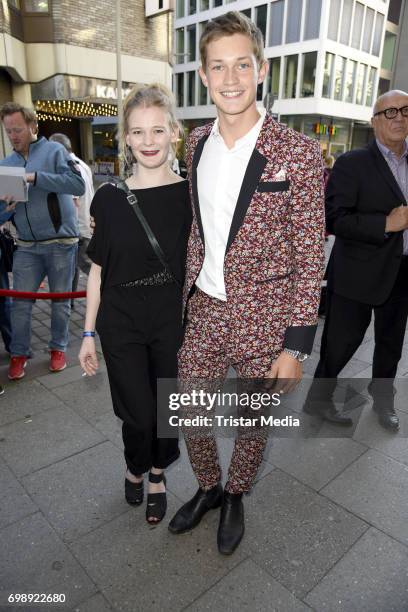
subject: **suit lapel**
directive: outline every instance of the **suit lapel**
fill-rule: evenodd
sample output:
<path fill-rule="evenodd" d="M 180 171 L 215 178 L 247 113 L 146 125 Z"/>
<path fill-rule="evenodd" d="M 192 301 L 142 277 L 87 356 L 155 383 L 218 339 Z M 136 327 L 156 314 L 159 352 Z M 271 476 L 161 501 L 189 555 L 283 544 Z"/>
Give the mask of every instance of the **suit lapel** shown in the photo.
<path fill-rule="evenodd" d="M 376 165 L 381 175 L 390 188 L 396 196 L 401 202 L 405 202 L 405 198 L 387 162 L 378 147 L 375 141 L 370 144 L 371 151 L 374 157 Z"/>
<path fill-rule="evenodd" d="M 259 152 L 257 148 L 254 148 L 244 175 L 241 187 L 232 220 L 226 248 L 227 253 L 236 235 L 242 224 L 247 211 L 264 169 L 267 163 L 267 159 Z"/>
<path fill-rule="evenodd" d="M 193 203 L 195 210 L 197 223 L 203 245 L 204 245 L 204 235 L 200 211 L 197 182 L 197 169 L 203 150 L 205 144 L 210 134 L 206 134 L 199 140 L 194 151 L 192 163 L 192 181 Z"/>

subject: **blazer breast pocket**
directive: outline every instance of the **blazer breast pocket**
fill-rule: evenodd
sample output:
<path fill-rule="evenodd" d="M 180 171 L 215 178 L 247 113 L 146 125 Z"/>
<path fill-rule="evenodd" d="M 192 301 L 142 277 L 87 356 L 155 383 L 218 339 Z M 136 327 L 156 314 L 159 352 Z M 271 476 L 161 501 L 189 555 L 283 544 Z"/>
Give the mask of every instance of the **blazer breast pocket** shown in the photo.
<path fill-rule="evenodd" d="M 286 180 L 284 181 L 273 181 L 261 182 L 258 184 L 257 191 L 260 192 L 272 192 L 270 193 L 288 191 L 290 186 L 290 181 Z"/>

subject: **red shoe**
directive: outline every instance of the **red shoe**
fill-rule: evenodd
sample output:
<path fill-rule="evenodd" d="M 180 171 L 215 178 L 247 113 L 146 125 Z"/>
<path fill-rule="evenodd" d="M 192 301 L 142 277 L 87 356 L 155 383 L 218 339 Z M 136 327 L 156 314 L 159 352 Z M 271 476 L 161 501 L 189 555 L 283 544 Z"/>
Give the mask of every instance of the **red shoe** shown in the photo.
<path fill-rule="evenodd" d="M 65 357 L 65 353 L 62 351 L 54 350 L 50 350 L 51 356 L 49 368 L 52 372 L 58 372 L 64 370 L 67 366 Z"/>
<path fill-rule="evenodd" d="M 26 375 L 24 370 L 26 366 L 27 360 L 27 356 L 12 356 L 10 360 L 9 368 L 8 373 L 8 378 L 11 380 L 17 380 L 22 378 Z"/>

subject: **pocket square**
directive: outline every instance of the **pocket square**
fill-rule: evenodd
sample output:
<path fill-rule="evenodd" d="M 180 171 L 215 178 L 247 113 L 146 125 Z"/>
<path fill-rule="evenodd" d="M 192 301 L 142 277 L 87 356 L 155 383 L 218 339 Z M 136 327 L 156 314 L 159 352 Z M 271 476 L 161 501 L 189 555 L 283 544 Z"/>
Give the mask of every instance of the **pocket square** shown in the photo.
<path fill-rule="evenodd" d="M 286 173 L 284 169 L 280 169 L 279 172 L 278 172 L 272 176 L 272 181 L 285 181 L 286 179 Z"/>

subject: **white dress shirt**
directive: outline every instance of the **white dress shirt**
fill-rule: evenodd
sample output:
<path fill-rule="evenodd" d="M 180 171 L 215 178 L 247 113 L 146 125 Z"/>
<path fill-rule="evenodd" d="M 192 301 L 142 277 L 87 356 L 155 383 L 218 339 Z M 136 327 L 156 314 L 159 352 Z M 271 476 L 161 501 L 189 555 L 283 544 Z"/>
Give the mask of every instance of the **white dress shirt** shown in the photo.
<path fill-rule="evenodd" d="M 264 109 L 259 112 L 261 116 L 257 122 L 246 135 L 236 141 L 232 148 L 228 149 L 219 131 L 219 124 L 217 119 L 204 146 L 197 170 L 197 182 L 200 211 L 204 234 L 205 244 L 205 256 L 203 266 L 195 283 L 201 290 L 215 298 L 226 301 L 226 295 L 224 279 L 224 261 L 227 243 L 233 216 L 246 169 L 262 127 L 266 113 Z"/>

